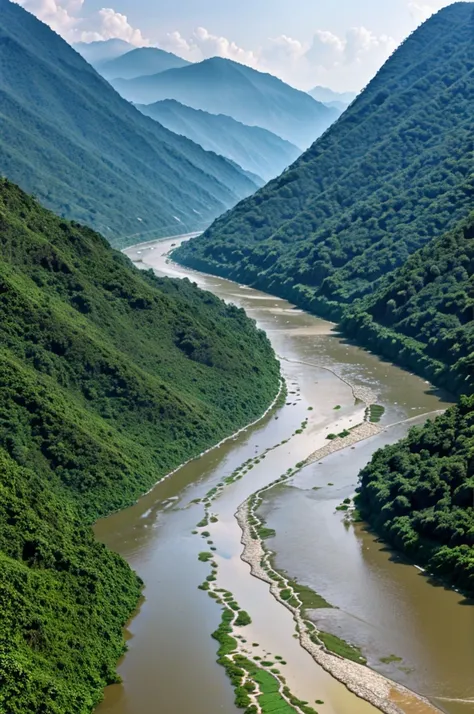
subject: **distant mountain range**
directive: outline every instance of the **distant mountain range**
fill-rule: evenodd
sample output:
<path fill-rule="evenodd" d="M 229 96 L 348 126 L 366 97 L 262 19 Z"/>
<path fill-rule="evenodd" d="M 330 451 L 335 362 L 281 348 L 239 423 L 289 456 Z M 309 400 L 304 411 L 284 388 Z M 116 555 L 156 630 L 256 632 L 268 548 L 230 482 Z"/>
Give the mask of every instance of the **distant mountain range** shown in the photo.
<path fill-rule="evenodd" d="M 352 92 L 337 92 L 329 88 L 321 86 L 317 86 L 308 92 L 314 99 L 328 105 L 340 104 L 347 105 L 351 103 L 356 97 L 358 93 Z"/>
<path fill-rule="evenodd" d="M 157 48 L 148 47 L 132 49 L 121 56 L 105 61 L 97 62 L 91 62 L 100 74 L 109 81 L 117 78 L 132 79 L 142 76 L 151 75 L 165 71 L 169 69 L 185 67 L 191 63 L 173 54 Z"/>
<path fill-rule="evenodd" d="M 113 39 L 96 41 L 88 43 L 84 42 L 80 42 L 73 45 L 73 48 L 83 56 L 86 61 L 93 65 L 110 60 L 114 59 L 122 55 L 135 49 L 135 46 L 125 41 L 114 38 Z"/>
<path fill-rule="evenodd" d="M 36 195 L 46 205 L 62 215 L 90 225 L 99 230 L 117 247 L 138 240 L 140 235 L 155 231 L 160 235 L 171 235 L 199 229 L 247 195 L 254 192 L 258 186 L 245 173 L 227 160 L 203 149 L 186 138 L 174 134 L 143 114 L 122 98 L 64 41 L 48 27 L 18 5 L 7 0 L 0 0 L 0 66 L 6 69 L 0 72 L 0 173 Z"/>
<path fill-rule="evenodd" d="M 248 126 L 225 115 L 216 115 L 182 105 L 174 100 L 165 100 L 149 105 L 136 105 L 140 111 L 158 121 L 164 126 L 174 132 L 186 136 L 207 150 L 213 151 L 232 160 L 244 169 L 260 176 L 266 181 L 273 178 L 294 162 L 301 152 L 297 147 L 264 129 Z"/>
<path fill-rule="evenodd" d="M 112 81 L 113 86 L 127 99 L 138 104 L 150 104 L 160 100 L 173 99 L 192 108 L 206 111 L 212 114 L 224 114 L 250 126 L 258 126 L 267 130 L 303 149 L 307 147 L 336 120 L 340 112 L 333 108 L 329 108 L 315 100 L 306 93 L 295 89 L 273 76 L 226 59 L 216 57 L 178 69 L 173 69 L 154 75 L 130 79 L 119 79 Z"/>
<path fill-rule="evenodd" d="M 418 248 L 430 244 L 422 259 L 428 263 L 423 275 L 429 275 L 432 240 L 457 226 L 473 208 L 473 164 L 474 64 L 472 60 L 474 3 L 459 3 L 446 7 L 417 29 L 398 49 L 335 124 L 283 174 L 217 220 L 204 234 L 179 247 L 174 256 L 183 264 L 249 284 L 285 298 L 301 307 L 334 319 L 354 315 L 357 305 L 381 289 L 373 315 L 410 339 L 429 343 L 412 350 L 413 358 L 409 365 L 432 378 L 423 355 L 425 350 L 441 362 L 467 355 L 472 348 L 454 314 L 465 309 L 472 329 L 472 272 L 467 254 L 446 265 L 446 276 L 453 269 L 460 286 L 460 295 L 450 297 L 440 289 L 439 301 L 447 315 L 442 315 L 434 299 L 428 308 L 415 304 L 417 330 L 412 312 L 402 308 L 419 281 L 415 273 L 412 287 L 401 287 L 397 296 L 392 294 L 393 285 L 407 285 L 395 272 Z M 381 329 L 379 342 L 381 351 L 403 362 L 406 345 L 395 341 L 388 332 Z M 369 330 L 372 313 L 362 318 L 359 327 Z M 435 259 L 431 267 L 432 280 L 440 273 Z M 472 368 L 471 361 L 463 366 L 464 374 Z M 461 295 L 464 284 L 466 296 Z"/>

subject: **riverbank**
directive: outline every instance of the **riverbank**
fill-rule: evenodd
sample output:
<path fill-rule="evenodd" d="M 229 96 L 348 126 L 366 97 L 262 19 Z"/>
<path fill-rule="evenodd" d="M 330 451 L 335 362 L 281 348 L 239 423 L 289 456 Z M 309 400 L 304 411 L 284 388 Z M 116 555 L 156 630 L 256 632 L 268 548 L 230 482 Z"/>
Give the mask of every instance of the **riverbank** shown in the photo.
<path fill-rule="evenodd" d="M 242 532 L 241 542 L 244 548 L 240 558 L 250 566 L 251 574 L 269 585 L 271 594 L 280 604 L 289 609 L 294 618 L 296 632 L 301 646 L 312 656 L 316 663 L 355 694 L 386 714 L 434 714 L 441 712 L 425 698 L 363 665 L 329 651 L 318 637 L 318 631 L 314 623 L 305 618 L 303 603 L 291 581 L 275 569 L 271 561 L 271 555 L 264 545 L 265 526 L 256 513 L 262 494 L 279 484 L 292 478 L 303 467 L 320 460 L 336 452 L 353 447 L 357 443 L 376 435 L 385 429 L 377 424 L 365 421 L 352 429 L 346 437 L 333 440 L 313 452 L 304 462 L 299 464 L 292 470 L 261 489 L 239 506 L 235 516 Z M 245 654 L 245 648 L 241 648 L 241 654 Z"/>
<path fill-rule="evenodd" d="M 316 461 L 333 452 L 336 444 L 347 447 L 346 475 L 361 452 L 337 435 L 363 428 L 368 444 L 388 441 L 379 431 L 383 426 L 363 423 L 366 399 L 359 401 L 362 388 L 372 393 L 371 402 L 386 406 L 383 423 L 397 423 L 440 407 L 439 399 L 419 380 L 338 339 L 328 323 L 323 323 L 276 298 L 233 283 L 187 271 L 166 260 L 169 247 L 166 243 L 140 253 L 141 266 L 172 277 L 186 277 L 246 311 L 270 337 L 288 383 L 288 397 L 280 409 L 260 423 L 189 463 L 160 484 L 133 508 L 118 514 L 98 525 L 101 540 L 123 554 L 146 583 L 146 601 L 137 618 L 130 625 L 130 649 L 119 671 L 125 683 L 110 690 L 100 714 L 153 714 L 153 703 L 159 696 L 162 714 L 192 709 L 197 714 L 220 709 L 233 714 L 232 692 L 221 669 L 215 666 L 215 648 L 209 635 L 217 628 L 220 609 L 207 594 L 196 589 L 204 581 L 198 551 L 208 549 L 218 567 L 215 582 L 206 580 L 211 588 L 225 589 L 252 618 L 251 625 L 237 630 L 239 652 L 251 659 L 273 662 L 272 669 L 279 669 L 293 695 L 312 704 L 320 714 L 375 714 L 377 709 L 352 692 L 316 662 L 295 637 L 293 614 L 269 594 L 267 584 L 250 576 L 247 565 L 241 560 L 241 530 L 234 515 L 239 505 L 260 488 L 302 462 Z M 327 529 L 339 532 L 343 517 L 334 516 L 334 509 L 350 492 L 341 490 L 342 481 L 317 464 L 306 479 L 310 503 L 332 503 Z M 177 690 L 173 683 L 177 669 L 186 674 L 190 687 Z M 398 650 L 391 643 L 383 642 L 381 656 Z M 355 540 L 353 529 L 346 529 L 346 545 Z M 205 526 L 201 510 L 211 502 Z M 332 553 L 336 544 L 328 537 L 328 549 Z M 156 642 L 167 643 L 165 648 L 156 648 Z M 323 612 L 338 614 L 338 608 Z M 352 566 L 358 564 L 348 553 Z M 355 395 L 349 384 L 358 387 Z M 350 641 L 359 642 L 349 632 Z M 297 495 L 296 487 L 287 494 Z M 185 639 L 176 635 L 186 631 Z"/>

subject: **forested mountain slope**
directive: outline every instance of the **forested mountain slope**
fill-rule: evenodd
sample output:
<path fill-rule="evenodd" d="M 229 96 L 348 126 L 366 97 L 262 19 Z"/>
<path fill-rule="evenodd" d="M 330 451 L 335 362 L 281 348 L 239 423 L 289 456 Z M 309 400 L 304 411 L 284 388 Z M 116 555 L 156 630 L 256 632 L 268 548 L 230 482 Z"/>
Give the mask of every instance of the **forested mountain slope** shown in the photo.
<path fill-rule="evenodd" d="M 81 56 L 48 27 L 18 5 L 7 0 L 0 1 L 0 173 L 37 195 L 48 207 L 65 216 L 93 226 L 119 247 L 138 241 L 135 235 L 155 231 L 157 235 L 174 235 L 205 227 L 216 216 L 256 189 L 256 184 L 228 161 L 203 149 L 184 137 L 178 137 L 142 114 L 117 94 Z"/>
<path fill-rule="evenodd" d="M 293 88 L 272 75 L 260 72 L 249 67 L 221 57 L 214 57 L 186 67 L 130 80 L 116 80 L 111 83 L 124 97 L 138 104 L 147 104 L 166 99 L 173 99 L 185 105 L 214 114 L 224 114 L 250 126 L 259 126 L 298 146 L 301 150 L 306 148 L 339 116 L 339 112 L 316 101 L 306 93 Z"/>
<path fill-rule="evenodd" d="M 379 281 L 425 243 L 447 231 L 468 215 L 473 205 L 473 159 L 474 69 L 472 50 L 474 39 L 473 2 L 452 4 L 427 21 L 405 41 L 343 115 L 318 141 L 278 178 L 216 220 L 203 235 L 179 247 L 174 257 L 184 264 L 253 285 L 294 301 L 297 305 L 337 319 L 346 305 L 377 289 Z"/>
<path fill-rule="evenodd" d="M 454 393 L 474 393 L 474 212 L 468 218 L 447 234 L 432 241 L 409 258 L 405 264 L 386 279 L 375 293 L 346 309 L 342 322 L 343 330 L 361 343 L 424 376 Z"/>
<path fill-rule="evenodd" d="M 222 114 L 217 115 L 187 107 L 173 100 L 165 100 L 149 105 L 137 105 L 141 112 L 158 121 L 169 130 L 187 137 L 209 151 L 213 151 L 234 161 L 244 169 L 260 176 L 267 181 L 279 174 L 297 158 L 301 151 L 297 147 L 265 129 L 248 126 Z"/>
<path fill-rule="evenodd" d="M 173 54 L 157 48 L 151 47 L 143 47 L 134 49 L 119 57 L 97 63 L 92 63 L 100 74 L 108 80 L 119 78 L 128 79 L 132 79 L 141 76 L 149 75 L 165 71 L 169 69 L 183 67 L 189 65 L 189 62 Z"/>
<path fill-rule="evenodd" d="M 413 428 L 406 439 L 378 451 L 360 474 L 361 485 L 357 503 L 362 516 L 372 524 L 376 530 L 392 544 L 418 563 L 426 566 L 430 572 L 465 590 L 474 597 L 474 397 L 461 397 L 459 405 L 451 408 L 443 415 L 421 427 Z"/>
<path fill-rule="evenodd" d="M 123 647 L 122 628 L 138 600 L 140 584 L 124 562 L 94 541 L 88 524 L 101 515 L 130 503 L 167 472 L 261 414 L 278 392 L 279 368 L 267 338 L 239 308 L 229 305 L 185 280 L 158 279 L 150 272 L 137 271 L 125 256 L 112 250 L 104 239 L 90 229 L 59 219 L 3 178 L 0 182 L 0 489 L 0 710 L 13 714 L 29 712 L 85 714 L 99 701 L 104 686 L 114 680 L 115 665 Z"/>

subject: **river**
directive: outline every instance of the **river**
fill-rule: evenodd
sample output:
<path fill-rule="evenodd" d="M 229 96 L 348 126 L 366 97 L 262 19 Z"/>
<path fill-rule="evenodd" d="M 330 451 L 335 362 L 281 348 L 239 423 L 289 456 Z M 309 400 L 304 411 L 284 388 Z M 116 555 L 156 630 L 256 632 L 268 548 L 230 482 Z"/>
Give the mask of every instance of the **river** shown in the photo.
<path fill-rule="evenodd" d="M 176 240 L 134 247 L 125 252 L 141 267 L 152 267 L 159 276 L 188 277 L 202 287 L 244 308 L 267 333 L 279 358 L 288 387 L 286 405 L 270 412 L 259 423 L 180 469 L 130 508 L 96 523 L 96 537 L 123 555 L 145 582 L 144 599 L 127 632 L 129 649 L 118 668 L 124 683 L 107 688 L 97 714 L 186 714 L 236 714 L 233 691 L 223 669 L 215 663 L 217 643 L 209 636 L 220 622 L 220 607 L 197 587 L 209 573 L 209 566 L 197 560 L 199 552 L 208 547 L 194 531 L 204 512 L 203 503 L 195 503 L 243 463 L 275 446 L 241 479 L 226 487 L 211 505 L 217 521 L 208 526 L 218 568 L 218 585 L 231 591 L 253 620 L 244 630 L 251 650 L 265 657 L 284 656 L 284 675 L 293 694 L 307 701 L 323 700 L 319 714 L 376 714 L 376 708 L 358 698 L 325 672 L 297 642 L 292 614 L 272 597 L 267 584 L 253 577 L 241 559 L 241 532 L 234 515 L 241 502 L 326 443 L 326 434 L 360 423 L 363 413 L 352 388 L 370 390 L 385 409 L 381 427 L 411 419 L 422 422 L 426 414 L 447 407 L 450 399 L 422 380 L 343 340 L 328 322 L 306 314 L 282 300 L 219 278 L 194 273 L 169 262 L 165 256 Z M 410 426 L 405 422 L 303 469 L 290 483 L 267 492 L 261 511 L 277 535 L 267 543 L 276 553 L 276 565 L 323 595 L 337 609 L 312 611 L 312 617 L 326 629 L 360 645 L 372 668 L 426 696 L 447 714 L 474 712 L 474 669 L 474 608 L 456 593 L 431 585 L 418 569 L 395 558 L 362 527 L 346 526 L 335 507 L 354 492 L 359 470 L 378 446 L 398 440 Z M 408 714 L 425 711 L 410 703 L 402 706 Z"/>

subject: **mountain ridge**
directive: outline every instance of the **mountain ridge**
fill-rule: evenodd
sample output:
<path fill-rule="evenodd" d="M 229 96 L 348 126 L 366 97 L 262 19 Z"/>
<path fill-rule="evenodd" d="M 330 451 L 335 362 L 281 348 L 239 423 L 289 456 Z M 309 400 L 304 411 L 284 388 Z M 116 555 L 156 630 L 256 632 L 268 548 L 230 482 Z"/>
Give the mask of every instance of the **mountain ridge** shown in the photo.
<path fill-rule="evenodd" d="M 150 105 L 136 105 L 141 112 L 160 122 L 165 127 L 178 134 L 182 134 L 209 151 L 213 151 L 234 161 L 245 170 L 261 175 L 267 181 L 273 178 L 296 159 L 300 152 L 298 148 L 265 129 L 258 127 L 251 127 L 223 114 L 217 115 L 185 106 L 174 100 L 164 100 Z"/>
<path fill-rule="evenodd" d="M 186 67 L 132 80 L 117 80 L 111 83 L 126 99 L 138 104 L 150 104 L 160 100 L 173 99 L 194 109 L 206 111 L 212 114 L 224 114 L 250 126 L 259 126 L 302 148 L 306 147 L 338 117 L 339 112 L 316 101 L 305 92 L 295 89 L 274 76 L 224 58 L 214 57 Z"/>
<path fill-rule="evenodd" d="M 131 50 L 115 58 L 93 64 L 98 72 L 108 81 L 116 79 L 133 79 L 142 76 L 150 75 L 174 68 L 178 68 L 186 66 L 191 63 L 172 53 L 157 48 L 149 47 L 144 47 Z"/>
<path fill-rule="evenodd" d="M 174 257 L 183 264 L 234 279 L 284 297 L 301 307 L 333 319 L 340 319 L 346 306 L 376 290 L 379 282 L 425 243 L 451 229 L 467 215 L 472 205 L 473 186 L 472 165 L 473 68 L 471 50 L 474 36 L 473 3 L 455 3 L 431 18 L 405 41 L 343 115 L 319 140 L 279 177 L 216 221 L 203 235 L 180 247 Z"/>
<path fill-rule="evenodd" d="M 256 186 L 247 176 L 224 159 L 203 149 L 184 137 L 177 136 L 141 113 L 118 95 L 102 77 L 75 51 L 48 27 L 18 5 L 5 0 L 0 0 L 0 29 L 4 37 L 0 47 L 0 66 L 6 69 L 0 73 L 0 172 L 36 194 L 50 208 L 65 216 L 92 225 L 121 247 L 126 243 L 125 235 L 156 230 L 156 236 L 183 233 L 205 227 L 217 215 L 231 206 L 243 195 L 252 193 Z"/>

